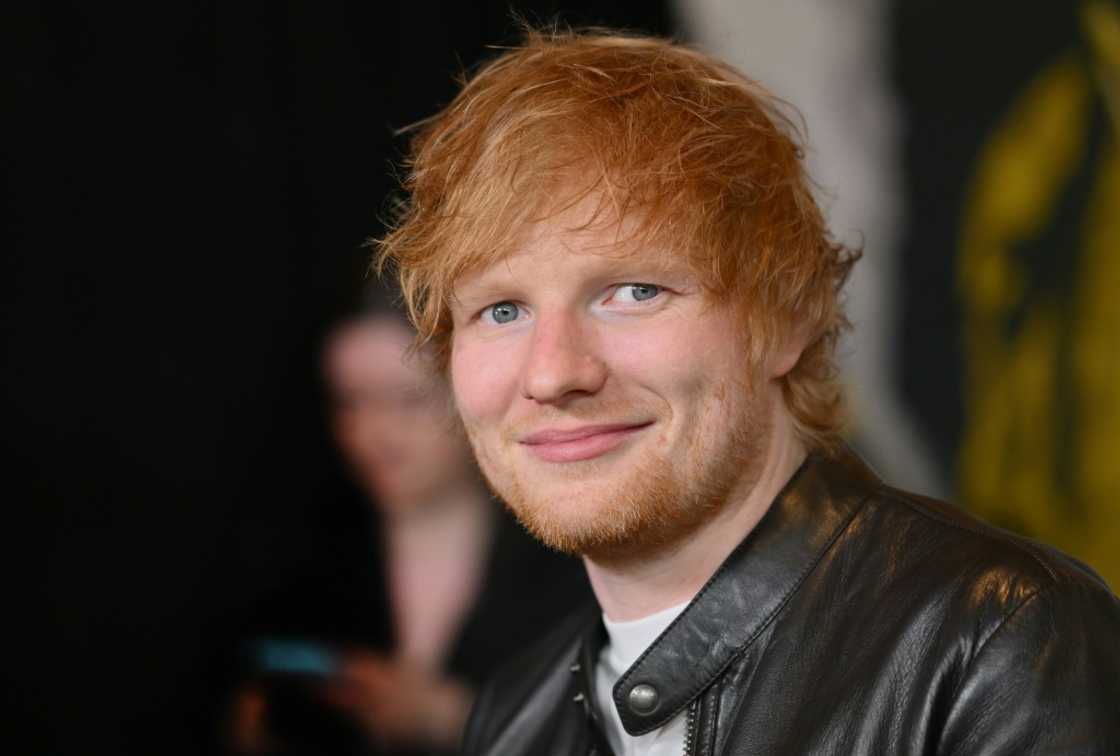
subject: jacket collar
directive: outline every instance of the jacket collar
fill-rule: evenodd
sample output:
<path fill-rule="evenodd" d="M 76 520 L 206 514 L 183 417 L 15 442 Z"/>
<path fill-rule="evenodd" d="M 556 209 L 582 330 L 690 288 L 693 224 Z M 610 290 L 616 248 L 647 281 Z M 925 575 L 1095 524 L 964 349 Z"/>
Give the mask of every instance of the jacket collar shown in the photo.
<path fill-rule="evenodd" d="M 851 450 L 843 449 L 833 457 L 810 455 L 776 498 L 766 514 L 670 626 L 614 685 L 613 698 L 625 730 L 632 735 L 640 735 L 663 726 L 708 687 L 759 635 L 775 617 L 856 514 L 878 479 Z M 631 690 L 640 685 L 652 686 L 657 696 L 656 706 L 644 713 L 630 706 Z M 600 631 L 597 638 L 585 637 L 584 660 L 598 657 L 591 647 L 603 643 Z"/>

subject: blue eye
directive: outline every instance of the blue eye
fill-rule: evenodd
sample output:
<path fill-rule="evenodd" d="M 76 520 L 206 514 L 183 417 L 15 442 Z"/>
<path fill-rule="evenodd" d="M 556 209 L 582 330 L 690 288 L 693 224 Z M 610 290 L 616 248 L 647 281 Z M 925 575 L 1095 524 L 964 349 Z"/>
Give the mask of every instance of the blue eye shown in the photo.
<path fill-rule="evenodd" d="M 516 304 L 508 302 L 500 302 L 490 306 L 484 311 L 495 323 L 502 324 L 512 322 L 516 320 L 521 312 Z"/>
<path fill-rule="evenodd" d="M 615 299 L 625 302 L 637 302 L 646 301 L 654 298 L 661 293 L 661 287 L 652 284 L 638 283 L 621 284 L 617 289 L 615 295 Z"/>

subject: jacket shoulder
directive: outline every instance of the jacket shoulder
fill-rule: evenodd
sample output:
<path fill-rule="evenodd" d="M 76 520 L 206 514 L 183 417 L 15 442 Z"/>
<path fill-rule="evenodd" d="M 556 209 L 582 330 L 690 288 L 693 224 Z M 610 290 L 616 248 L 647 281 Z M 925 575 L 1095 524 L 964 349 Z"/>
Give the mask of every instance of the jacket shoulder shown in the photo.
<path fill-rule="evenodd" d="M 1040 647 L 1024 640 L 1040 627 L 1058 637 L 1057 629 L 1078 621 L 1089 636 L 1109 642 L 1120 633 L 1120 602 L 1101 577 L 1085 564 L 1050 546 L 998 529 L 947 503 L 880 485 L 868 498 L 861 517 L 862 537 L 856 538 L 859 547 L 877 552 L 883 591 L 910 603 L 912 610 L 939 617 L 940 631 L 961 654 L 965 666 L 982 657 L 985 648 L 996 638 L 1014 647 L 1017 638 L 1024 639 L 1023 651 L 1029 655 Z M 1088 642 L 1080 648 L 1087 653 L 1097 645 Z"/>
<path fill-rule="evenodd" d="M 1026 754 L 1058 752 L 1115 753 L 1120 747 L 1120 643 L 1120 601 L 1092 568 L 1052 547 L 993 527 L 950 504 L 878 484 L 869 485 L 849 551 L 850 559 L 871 562 L 880 582 L 870 592 L 920 617 L 937 617 L 934 625 L 922 625 L 922 649 L 936 660 L 943 684 L 938 694 L 940 754 L 975 754 L 1001 742 L 1009 752 Z"/>
<path fill-rule="evenodd" d="M 504 732 L 523 731 L 533 722 L 546 720 L 570 688 L 572 674 L 569 667 L 576 661 L 583 637 L 587 630 L 598 618 L 598 607 L 589 603 L 561 621 L 546 635 L 497 669 L 480 690 L 473 706 L 465 732 L 462 754 L 485 754 L 499 752 Z"/>
<path fill-rule="evenodd" d="M 947 577 L 959 571 L 979 582 L 997 581 L 1001 578 L 1014 581 L 1022 599 L 1038 591 L 1067 584 L 1102 591 L 1104 596 L 1111 597 L 1111 592 L 1103 579 L 1085 563 L 1050 546 L 990 525 L 952 504 L 880 484 L 871 492 L 867 502 L 869 511 L 889 521 L 891 528 L 909 537 L 908 541 L 927 545 L 925 557 L 934 561 L 930 566 L 943 568 Z M 1001 587 L 1005 590 L 1009 587 L 1005 582 Z"/>

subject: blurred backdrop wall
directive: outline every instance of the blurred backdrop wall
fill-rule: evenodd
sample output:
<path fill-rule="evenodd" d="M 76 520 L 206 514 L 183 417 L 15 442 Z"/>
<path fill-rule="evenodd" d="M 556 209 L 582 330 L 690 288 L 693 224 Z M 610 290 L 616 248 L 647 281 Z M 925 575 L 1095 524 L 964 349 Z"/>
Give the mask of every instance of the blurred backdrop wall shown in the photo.
<path fill-rule="evenodd" d="M 514 33 L 506 2 L 171 2 L 136 8 L 106 3 L 16 2 L 3 10 L 5 161 L 4 243 L 0 273 L 5 350 L 3 403 L 10 624 L 18 633 L 5 712 L 35 753 L 198 753 L 212 750 L 224 651 L 259 602 L 302 583 L 340 594 L 330 621 L 358 636 L 374 622 L 366 509 L 346 479 L 327 438 L 316 366 L 320 339 L 338 315 L 356 304 L 368 260 L 362 241 L 376 233 L 393 183 L 388 166 L 404 146 L 392 133 L 450 100 L 453 75 Z M 891 479 L 954 498 L 997 522 L 1058 543 L 1120 584 L 1116 547 L 1120 533 L 1120 298 L 1120 165 L 1116 151 L 1120 20 L 1115 0 L 1044 3 L 908 0 L 635 2 L 517 2 L 512 6 L 532 18 L 629 27 L 678 36 L 726 56 L 803 108 L 814 149 L 810 157 L 837 235 L 864 243 L 867 258 L 848 295 L 859 332 L 848 346 L 857 446 Z"/>

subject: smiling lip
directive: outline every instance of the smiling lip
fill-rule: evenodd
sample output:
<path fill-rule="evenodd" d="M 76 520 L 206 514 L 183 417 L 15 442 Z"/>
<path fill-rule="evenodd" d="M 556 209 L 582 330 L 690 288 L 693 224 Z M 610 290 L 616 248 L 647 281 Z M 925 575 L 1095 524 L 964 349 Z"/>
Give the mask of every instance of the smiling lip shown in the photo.
<path fill-rule="evenodd" d="M 652 422 L 635 424 L 620 424 L 585 426 L 569 430 L 547 429 L 530 435 L 520 440 L 531 453 L 543 460 L 551 462 L 572 462 L 594 458 L 610 451 L 622 443 L 633 434 L 649 426 Z"/>

